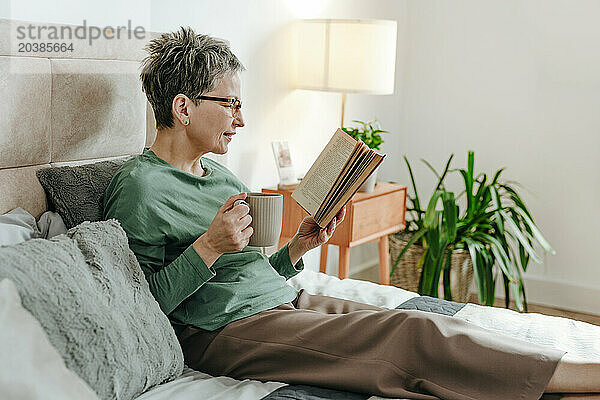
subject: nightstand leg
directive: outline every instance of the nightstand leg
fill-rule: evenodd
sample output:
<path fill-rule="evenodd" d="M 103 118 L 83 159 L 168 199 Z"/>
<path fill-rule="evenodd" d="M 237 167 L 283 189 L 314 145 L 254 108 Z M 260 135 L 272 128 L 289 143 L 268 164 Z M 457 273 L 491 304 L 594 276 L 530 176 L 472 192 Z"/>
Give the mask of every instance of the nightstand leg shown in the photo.
<path fill-rule="evenodd" d="M 385 285 L 390 285 L 390 280 L 389 273 L 390 275 L 389 254 L 389 245 L 388 236 L 384 234 L 379 240 L 379 246 L 380 280 L 380 284 Z"/>
<path fill-rule="evenodd" d="M 320 267 L 319 271 L 322 273 L 326 273 L 327 260 L 328 250 L 328 245 L 324 243 L 321 247 L 320 262 Z"/>
<path fill-rule="evenodd" d="M 349 274 L 350 251 L 350 247 L 339 246 L 339 271 L 338 275 L 339 279 L 343 279 L 348 278 Z"/>

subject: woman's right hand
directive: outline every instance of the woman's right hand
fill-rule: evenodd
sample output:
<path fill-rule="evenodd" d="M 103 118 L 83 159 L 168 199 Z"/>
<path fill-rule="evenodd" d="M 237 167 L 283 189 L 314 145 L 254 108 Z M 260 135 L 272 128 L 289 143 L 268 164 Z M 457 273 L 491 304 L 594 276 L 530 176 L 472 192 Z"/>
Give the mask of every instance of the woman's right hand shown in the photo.
<path fill-rule="evenodd" d="M 247 198 L 247 193 L 240 193 L 230 197 L 219 209 L 213 220 L 205 233 L 200 236 L 192 245 L 198 254 L 209 267 L 224 253 L 238 251 L 246 247 L 253 232 L 253 228 L 249 226 L 252 220 L 249 214 L 249 207 L 244 204 L 233 205 L 236 200 L 243 200 Z"/>

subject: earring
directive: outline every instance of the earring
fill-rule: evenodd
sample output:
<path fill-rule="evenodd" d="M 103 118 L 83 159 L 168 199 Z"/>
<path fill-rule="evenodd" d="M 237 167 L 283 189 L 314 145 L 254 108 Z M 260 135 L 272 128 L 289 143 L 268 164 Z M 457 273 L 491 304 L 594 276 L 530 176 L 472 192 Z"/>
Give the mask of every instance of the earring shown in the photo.
<path fill-rule="evenodd" d="M 189 124 L 189 120 L 187 120 L 182 123 L 187 126 Z"/>

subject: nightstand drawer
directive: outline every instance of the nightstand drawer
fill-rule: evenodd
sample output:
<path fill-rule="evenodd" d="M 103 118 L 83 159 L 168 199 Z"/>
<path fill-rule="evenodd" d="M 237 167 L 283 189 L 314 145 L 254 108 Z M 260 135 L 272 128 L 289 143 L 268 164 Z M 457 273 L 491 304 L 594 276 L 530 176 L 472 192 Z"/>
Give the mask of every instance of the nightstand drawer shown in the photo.
<path fill-rule="evenodd" d="M 353 203 L 353 212 L 352 241 L 361 239 L 399 225 L 404 225 L 405 221 L 405 190 L 399 190 L 383 196 L 374 197 Z"/>

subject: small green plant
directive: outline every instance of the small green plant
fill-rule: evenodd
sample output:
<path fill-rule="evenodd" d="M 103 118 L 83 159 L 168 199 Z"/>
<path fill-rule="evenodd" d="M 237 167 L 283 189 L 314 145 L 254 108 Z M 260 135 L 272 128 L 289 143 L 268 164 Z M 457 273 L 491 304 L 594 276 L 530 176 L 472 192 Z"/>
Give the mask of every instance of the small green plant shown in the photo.
<path fill-rule="evenodd" d="M 423 267 L 418 290 L 420 294 L 438 297 L 439 278 L 443 276 L 444 299 L 452 300 L 450 289 L 450 273 L 452 252 L 456 249 L 465 249 L 470 253 L 480 304 L 494 305 L 496 280 L 499 272 L 503 280 L 505 292 L 505 308 L 509 307 L 511 292 L 519 311 L 527 311 L 526 294 L 521 272 L 526 270 L 531 258 L 540 264 L 541 256 L 533 249 L 536 244 L 551 254 L 555 252 L 536 226 L 530 213 L 515 188 L 518 183 L 500 181 L 500 176 L 504 169 L 497 170 L 489 182 L 486 173 L 474 174 L 474 154 L 471 150 L 468 154 L 468 164 L 466 169 L 450 170 L 451 155 L 441 176 L 429 163 L 423 160 L 439 179 L 426 210 L 422 210 L 412 170 L 408 159 L 404 157 L 410 175 L 414 196 L 409 198 L 407 226 L 413 235 L 395 260 L 392 270 L 392 275 L 399 261 L 409 248 L 416 243 L 423 246 L 425 252 L 418 265 Z M 460 172 L 464 185 L 464 191 L 455 199 L 454 193 L 446 190 L 443 183 L 448 172 Z M 456 201 L 466 194 L 466 209 L 462 213 Z M 437 207 L 441 201 L 441 211 Z"/>
<path fill-rule="evenodd" d="M 365 122 L 357 120 L 353 120 L 353 122 L 361 125 L 357 127 L 343 127 L 342 130 L 347 133 L 354 138 L 363 142 L 371 149 L 380 150 L 380 145 L 384 142 L 380 135 L 382 133 L 388 133 L 388 131 L 380 129 L 380 125 L 378 120 L 374 120 Z"/>

